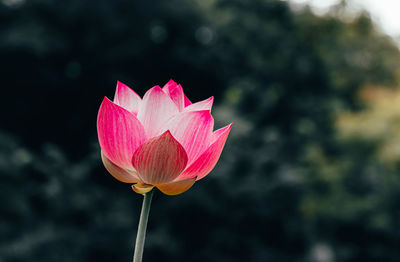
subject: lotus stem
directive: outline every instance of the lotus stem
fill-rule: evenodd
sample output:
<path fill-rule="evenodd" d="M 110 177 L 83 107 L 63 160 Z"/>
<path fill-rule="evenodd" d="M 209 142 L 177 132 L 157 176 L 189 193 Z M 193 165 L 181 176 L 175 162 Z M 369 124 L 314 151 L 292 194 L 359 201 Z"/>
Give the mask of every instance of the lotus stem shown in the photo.
<path fill-rule="evenodd" d="M 140 217 L 137 234 L 134 253 L 133 262 L 142 262 L 143 253 L 145 240 L 147 226 L 150 208 L 154 190 L 151 190 L 151 191 L 145 194 L 144 193 L 144 198 L 141 211 Z"/>

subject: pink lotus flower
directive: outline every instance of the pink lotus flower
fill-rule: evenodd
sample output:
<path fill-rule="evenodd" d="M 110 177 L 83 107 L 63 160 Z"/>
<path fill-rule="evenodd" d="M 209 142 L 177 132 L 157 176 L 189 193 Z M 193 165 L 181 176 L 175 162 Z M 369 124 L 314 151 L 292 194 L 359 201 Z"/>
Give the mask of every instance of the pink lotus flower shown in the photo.
<path fill-rule="evenodd" d="M 143 99 L 127 86 L 122 83 L 118 82 L 113 103 L 105 97 L 100 107 L 97 122 L 97 129 L 103 163 L 110 174 L 120 181 L 127 183 L 133 183 L 132 187 L 135 192 L 143 194 L 155 187 L 167 195 L 174 195 L 182 193 L 190 188 L 194 183 L 207 175 L 215 166 L 219 158 L 231 128 L 231 124 L 216 131 L 213 131 L 214 120 L 210 112 L 214 97 L 193 104 L 184 94 L 182 87 L 171 79 L 163 88 L 156 86 L 147 91 Z"/>

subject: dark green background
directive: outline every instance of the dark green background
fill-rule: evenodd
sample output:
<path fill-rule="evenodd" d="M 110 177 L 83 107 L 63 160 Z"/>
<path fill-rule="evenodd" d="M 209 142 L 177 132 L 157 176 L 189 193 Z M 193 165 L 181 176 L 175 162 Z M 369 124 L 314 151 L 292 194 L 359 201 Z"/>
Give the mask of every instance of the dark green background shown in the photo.
<path fill-rule="evenodd" d="M 144 261 L 293 262 L 373 261 L 390 262 L 400 261 L 400 161 L 394 161 L 389 165 L 376 155 L 382 140 L 339 139 L 336 120 L 344 112 L 361 113 L 369 107 L 356 95 L 364 85 L 397 86 L 400 63 L 400 51 L 388 37 L 376 30 L 367 13 L 342 21 L 346 8 L 340 5 L 323 17 L 317 17 L 307 9 L 293 11 L 285 1 L 261 0 L 136 1 L 130 0 L 65 0 L 0 1 L 0 84 L 1 88 L 0 121 L 0 262 L 35 261 L 77 262 L 82 261 L 131 261 L 142 197 L 108 175 L 101 162 L 96 134 L 96 115 L 103 96 L 112 97 L 118 79 L 142 94 L 152 86 L 164 84 L 171 78 L 180 83 L 191 100 L 196 101 L 215 96 L 214 116 L 217 129 L 233 121 L 234 125 L 218 165 L 208 176 L 182 195 L 171 197 L 156 192 L 150 215 Z"/>

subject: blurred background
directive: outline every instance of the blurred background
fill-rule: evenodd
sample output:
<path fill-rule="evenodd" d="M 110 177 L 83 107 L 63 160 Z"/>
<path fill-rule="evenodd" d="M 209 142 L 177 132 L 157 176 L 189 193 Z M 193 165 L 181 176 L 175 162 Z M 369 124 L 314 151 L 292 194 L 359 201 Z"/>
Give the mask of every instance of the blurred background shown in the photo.
<path fill-rule="evenodd" d="M 144 261 L 295 262 L 400 261 L 400 59 L 399 42 L 363 7 L 354 9 L 353 1 L 336 1 L 322 8 L 304 1 L 254 0 L 137 1 L 129 0 L 76 0 L 62 1 L 40 0 L 0 0 L 0 83 L 1 89 L 0 120 L 0 262 L 39 261 L 77 262 L 82 261 L 131 261 L 142 197 L 109 175 L 101 163 L 96 131 L 97 112 L 104 95 L 112 99 L 117 79 L 124 82 L 141 95 L 153 85 L 163 85 L 171 78 L 182 84 L 192 102 L 215 96 L 214 116 L 217 128 L 235 123 L 220 160 L 213 172 L 184 194 L 172 197 L 156 192 L 150 214 Z"/>

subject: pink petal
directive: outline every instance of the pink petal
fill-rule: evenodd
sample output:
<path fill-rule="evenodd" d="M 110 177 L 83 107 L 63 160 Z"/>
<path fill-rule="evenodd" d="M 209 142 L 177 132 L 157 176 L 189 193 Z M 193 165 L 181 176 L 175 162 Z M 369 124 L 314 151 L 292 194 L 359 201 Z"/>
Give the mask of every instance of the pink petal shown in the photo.
<path fill-rule="evenodd" d="M 229 134 L 232 124 L 230 125 L 218 130 L 214 134 L 216 135 L 215 140 L 206 150 L 205 152 L 201 154 L 197 160 L 187 167 L 179 177 L 178 180 L 196 177 L 197 175 L 197 180 L 199 180 L 206 176 L 215 166 L 220 156 L 227 138 Z"/>
<path fill-rule="evenodd" d="M 97 120 L 97 129 L 100 146 L 105 156 L 116 165 L 122 168 L 132 169 L 131 158 L 138 147 L 144 142 L 146 138 L 143 127 L 137 118 L 131 113 L 119 106 L 115 104 L 105 97 L 100 107 Z"/>
<path fill-rule="evenodd" d="M 114 98 L 114 103 L 122 107 L 132 113 L 136 115 L 138 112 L 141 101 L 141 97 L 137 94 L 131 89 L 126 85 L 118 81 Z"/>
<path fill-rule="evenodd" d="M 172 182 L 167 184 L 159 185 L 157 187 L 159 190 L 165 194 L 170 195 L 177 195 L 182 193 L 186 191 L 195 183 L 196 179 L 197 178 L 191 178 L 189 179 L 181 180 Z"/>
<path fill-rule="evenodd" d="M 188 99 L 186 95 L 184 95 L 184 107 L 186 107 L 192 104 L 192 102 Z"/>
<path fill-rule="evenodd" d="M 206 150 L 210 143 L 209 142 L 211 138 L 213 129 L 214 121 L 209 111 L 203 111 L 199 111 L 183 112 L 175 116 L 168 121 L 165 125 L 163 130 L 170 130 L 172 135 L 175 137 L 184 148 L 188 156 L 188 164 L 190 165 L 200 154 Z"/>
<path fill-rule="evenodd" d="M 148 138 L 154 137 L 160 134 L 161 129 L 165 123 L 167 121 L 173 116 L 179 112 L 178 108 L 168 95 L 165 94 L 159 86 L 155 86 L 146 92 L 143 98 L 137 117 L 143 125 L 145 131 Z"/>
<path fill-rule="evenodd" d="M 169 131 L 167 131 L 159 136 L 151 139 L 147 141 L 141 146 L 137 150 L 134 154 L 132 160 L 133 165 L 137 171 L 140 178 L 147 184 L 156 185 L 168 183 L 174 180 L 184 169 L 187 163 L 187 155 L 183 147 L 174 138 Z"/>
<path fill-rule="evenodd" d="M 214 99 L 214 97 L 213 96 L 205 100 L 197 102 L 188 106 L 184 108 L 184 111 L 195 111 L 206 110 L 210 111 L 212 107 Z"/>
<path fill-rule="evenodd" d="M 184 94 L 183 90 L 181 86 L 171 79 L 163 88 L 163 90 L 171 99 L 175 103 L 179 110 L 181 112 L 184 107 Z"/>
<path fill-rule="evenodd" d="M 101 152 L 101 157 L 104 165 L 107 170 L 113 177 L 122 182 L 129 183 L 136 183 L 140 182 L 140 180 L 137 175 L 138 174 L 134 171 L 129 171 L 118 166 L 113 163 L 106 157 L 102 151 Z"/>

